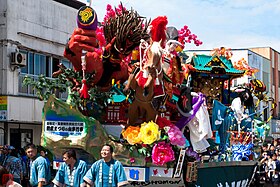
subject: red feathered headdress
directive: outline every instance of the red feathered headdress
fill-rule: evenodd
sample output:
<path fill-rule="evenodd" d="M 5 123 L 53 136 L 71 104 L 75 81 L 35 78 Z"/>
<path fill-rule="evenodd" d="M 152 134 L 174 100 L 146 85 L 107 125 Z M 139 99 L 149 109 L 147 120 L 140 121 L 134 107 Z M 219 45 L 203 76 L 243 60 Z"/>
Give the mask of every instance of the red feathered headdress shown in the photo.
<path fill-rule="evenodd" d="M 161 41 L 161 46 L 163 47 L 165 46 L 166 34 L 166 26 L 168 22 L 166 16 L 159 16 L 153 20 L 152 21 L 150 25 L 151 27 L 151 32 L 150 30 L 152 40 L 157 42 Z"/>

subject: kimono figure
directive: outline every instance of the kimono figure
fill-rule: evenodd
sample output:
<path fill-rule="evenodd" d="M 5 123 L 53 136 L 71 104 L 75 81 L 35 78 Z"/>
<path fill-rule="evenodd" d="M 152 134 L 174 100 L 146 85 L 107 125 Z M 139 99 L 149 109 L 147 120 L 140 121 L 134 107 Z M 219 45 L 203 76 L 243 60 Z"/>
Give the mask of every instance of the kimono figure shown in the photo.
<path fill-rule="evenodd" d="M 229 107 L 226 106 L 220 102 L 216 100 L 213 101 L 212 120 L 212 128 L 213 130 L 218 132 L 218 135 L 220 140 L 219 145 L 219 151 L 223 154 L 226 152 L 228 140 L 229 140 L 229 136 L 230 134 L 228 132 L 232 123 L 232 119 L 234 118 L 233 114 L 234 113 L 230 111 Z"/>
<path fill-rule="evenodd" d="M 207 138 L 211 138 L 212 137 L 212 133 L 209 115 L 208 111 L 205 104 L 205 97 L 206 96 L 201 93 L 196 94 L 192 93 L 194 97 L 192 97 L 192 111 L 188 112 L 190 113 L 189 117 L 187 117 L 183 116 L 176 124 L 176 125 L 179 129 L 183 129 L 186 125 L 189 129 L 190 131 L 190 138 L 193 149 L 196 152 L 201 153 L 205 152 L 210 145 L 207 140 Z"/>
<path fill-rule="evenodd" d="M 234 98 L 232 102 L 230 108 L 233 110 L 235 119 L 237 124 L 239 124 L 243 131 L 247 131 L 248 127 L 250 129 L 251 127 L 252 117 L 254 117 L 249 115 L 252 114 L 254 109 L 254 105 L 252 96 L 249 90 L 245 89 L 245 90 L 240 92 L 238 97 Z M 239 130 L 240 132 L 240 129 Z"/>
<path fill-rule="evenodd" d="M 204 101 L 204 103 L 202 103 L 195 115 L 194 118 L 189 121 L 188 124 L 187 124 L 190 130 L 190 137 L 191 143 L 195 152 L 201 153 L 206 152 L 208 147 L 210 147 L 210 145 L 207 140 L 207 139 L 212 137 L 212 133 L 209 115 L 207 108 Z M 203 94 L 199 93 L 199 97 L 202 97 L 202 95 Z"/>

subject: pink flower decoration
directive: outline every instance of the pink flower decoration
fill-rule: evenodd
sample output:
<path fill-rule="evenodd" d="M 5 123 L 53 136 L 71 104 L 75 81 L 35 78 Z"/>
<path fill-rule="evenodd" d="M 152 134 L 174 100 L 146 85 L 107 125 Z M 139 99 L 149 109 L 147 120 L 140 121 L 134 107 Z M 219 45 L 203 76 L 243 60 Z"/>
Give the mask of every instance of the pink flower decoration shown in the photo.
<path fill-rule="evenodd" d="M 112 7 L 110 4 L 107 4 L 107 6 L 106 10 L 109 11 L 113 8 Z"/>
<path fill-rule="evenodd" d="M 190 29 L 186 25 L 178 31 L 179 37 L 178 35 L 178 40 L 184 47 L 185 43 L 191 43 L 193 41 L 196 46 L 202 45 L 202 42 L 201 41 L 197 39 L 197 35 L 191 33 Z"/>
<path fill-rule="evenodd" d="M 168 133 L 169 139 L 172 145 L 183 146 L 184 146 L 186 142 L 186 138 L 185 137 L 178 127 L 176 126 L 172 126 L 168 131 Z"/>
<path fill-rule="evenodd" d="M 152 162 L 157 165 L 163 165 L 168 162 L 173 161 L 175 160 L 174 153 L 173 149 L 172 149 L 171 145 L 164 142 L 160 142 L 156 144 L 155 144 L 152 151 Z"/>

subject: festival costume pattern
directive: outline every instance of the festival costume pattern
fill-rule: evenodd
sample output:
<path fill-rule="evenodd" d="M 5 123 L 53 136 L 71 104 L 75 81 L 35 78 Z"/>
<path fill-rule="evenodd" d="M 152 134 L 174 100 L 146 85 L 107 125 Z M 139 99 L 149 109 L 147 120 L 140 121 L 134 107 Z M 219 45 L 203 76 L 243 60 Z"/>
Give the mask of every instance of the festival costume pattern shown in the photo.
<path fill-rule="evenodd" d="M 49 166 L 45 158 L 41 156 L 38 156 L 35 160 L 31 161 L 30 170 L 30 184 L 34 187 L 38 186 L 38 183 L 42 181 L 43 182 L 45 187 L 49 187 L 50 186 L 51 174 Z"/>
<path fill-rule="evenodd" d="M 65 162 L 61 164 L 59 168 L 53 181 L 52 181 L 56 186 L 60 187 L 64 186 L 69 187 L 81 187 L 85 186 L 85 184 L 83 180 L 83 178 L 85 175 L 87 171 L 87 165 L 85 161 L 81 160 L 77 160 L 71 173 L 69 166 L 65 163 Z"/>
<path fill-rule="evenodd" d="M 119 161 L 112 159 L 108 162 L 106 162 L 102 159 L 100 160 L 95 162 L 91 167 L 86 174 L 83 179 L 92 186 L 93 184 L 97 187 L 116 187 L 128 184 L 127 178 L 122 165 Z"/>

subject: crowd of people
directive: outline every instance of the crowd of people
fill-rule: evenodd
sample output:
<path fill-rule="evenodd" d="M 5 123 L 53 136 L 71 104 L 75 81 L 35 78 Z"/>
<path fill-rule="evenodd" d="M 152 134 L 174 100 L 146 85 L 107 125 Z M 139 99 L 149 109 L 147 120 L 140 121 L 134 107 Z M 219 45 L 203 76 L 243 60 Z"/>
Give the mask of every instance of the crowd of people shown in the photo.
<path fill-rule="evenodd" d="M 47 151 L 37 148 L 39 147 L 33 144 L 29 144 L 23 149 L 16 149 L 12 146 L 6 145 L 0 147 L 0 187 L 22 187 L 63 187 L 61 186 L 70 187 L 78 187 L 105 186 L 103 187 L 109 186 L 113 187 L 126 185 L 128 183 L 124 169 L 121 163 L 113 158 L 113 147 L 108 144 L 104 144 L 100 153 L 102 158 L 94 163 L 89 167 L 85 161 L 77 159 L 76 153 L 74 149 L 67 150 L 62 154 L 63 162 L 55 173 L 52 173 L 50 160 L 46 156 Z"/>
<path fill-rule="evenodd" d="M 271 143 L 264 143 L 264 144 L 261 148 L 261 155 L 259 161 L 259 168 L 257 172 L 256 171 L 256 175 L 259 181 L 260 186 L 262 184 L 270 184 L 274 186 L 280 186 L 280 178 L 279 180 L 280 174 L 280 147 L 279 141 L 275 140 Z"/>

